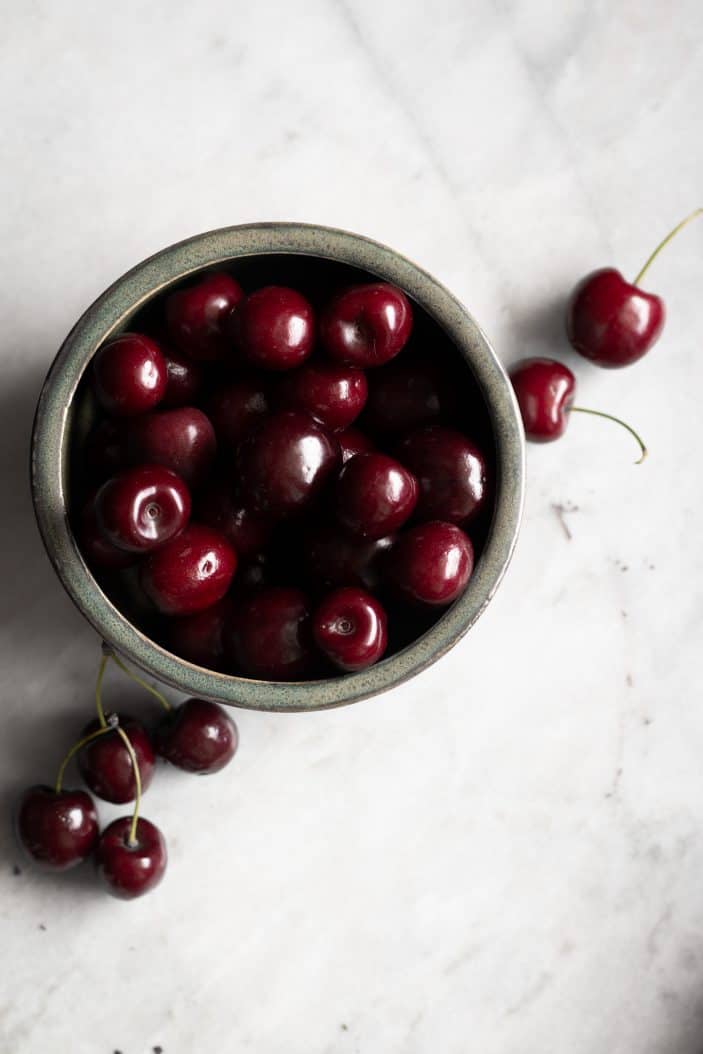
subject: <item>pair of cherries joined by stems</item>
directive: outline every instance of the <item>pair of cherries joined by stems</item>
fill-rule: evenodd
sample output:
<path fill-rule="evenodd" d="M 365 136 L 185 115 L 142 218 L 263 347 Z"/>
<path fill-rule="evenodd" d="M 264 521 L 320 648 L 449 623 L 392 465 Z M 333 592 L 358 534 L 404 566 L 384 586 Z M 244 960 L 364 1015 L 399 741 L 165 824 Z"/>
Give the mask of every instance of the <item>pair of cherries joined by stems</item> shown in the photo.
<path fill-rule="evenodd" d="M 84 728 L 82 735 L 63 758 L 54 786 L 34 785 L 22 794 L 15 817 L 18 841 L 32 862 L 49 871 L 67 871 L 93 855 L 98 874 L 110 894 L 122 899 L 132 899 L 150 891 L 162 880 L 167 864 L 167 846 L 160 829 L 140 815 L 141 799 L 153 776 L 157 753 L 175 766 L 192 773 L 209 774 L 220 770 L 234 757 L 238 743 L 237 727 L 220 706 L 205 700 L 190 698 L 175 708 L 158 691 L 131 671 L 110 649 L 104 646 L 95 689 L 97 718 Z M 152 738 L 141 723 L 129 715 L 105 713 L 102 702 L 102 683 L 109 660 L 159 701 L 167 713 Z M 116 819 L 100 833 L 95 803 L 87 790 L 63 787 L 66 766 L 78 754 L 78 766 L 85 783 L 96 796 L 113 803 L 134 802 L 133 814 Z"/>
<path fill-rule="evenodd" d="M 703 213 L 703 209 L 697 209 L 677 225 L 655 248 L 632 283 L 627 282 L 620 272 L 612 268 L 603 268 L 590 273 L 576 286 L 567 305 L 566 330 L 569 342 L 576 351 L 595 364 L 607 368 L 619 368 L 636 362 L 655 344 L 661 333 L 666 318 L 663 299 L 639 288 L 639 284 L 658 254 L 687 224 Z M 631 426 L 611 414 L 573 405 L 576 382 L 573 372 L 559 361 L 548 358 L 529 358 L 517 363 L 510 372 L 527 438 L 538 443 L 557 440 L 564 434 L 570 413 L 581 412 L 613 420 L 632 434 L 641 448 L 638 463 L 645 459 L 647 450 L 641 438 Z"/>

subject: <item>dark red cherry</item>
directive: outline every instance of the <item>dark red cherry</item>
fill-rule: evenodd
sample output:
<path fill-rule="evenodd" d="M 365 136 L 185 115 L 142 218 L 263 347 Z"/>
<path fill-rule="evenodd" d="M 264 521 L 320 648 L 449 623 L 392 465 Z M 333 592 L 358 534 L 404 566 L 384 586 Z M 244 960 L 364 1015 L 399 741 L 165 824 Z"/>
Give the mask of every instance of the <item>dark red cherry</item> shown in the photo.
<path fill-rule="evenodd" d="M 345 586 L 354 586 L 370 591 L 376 590 L 379 584 L 384 556 L 390 551 L 395 537 L 390 536 L 375 540 L 366 540 L 350 536 L 336 525 L 324 523 L 305 527 L 302 550 L 308 580 L 312 587 L 326 589 Z"/>
<path fill-rule="evenodd" d="M 298 512 L 312 502 L 337 469 L 341 461 L 339 447 L 335 439 L 325 429 L 306 414 L 295 411 L 277 413 L 264 420 L 259 426 L 240 446 L 237 459 L 239 492 L 244 503 L 254 510 L 277 518 Z"/>
<path fill-rule="evenodd" d="M 140 568 L 140 581 L 143 590 L 160 612 L 167 615 L 185 615 L 204 610 L 222 599 L 229 589 L 237 564 L 237 554 L 221 533 L 203 525 L 191 523 L 177 536 L 146 556 Z"/>
<path fill-rule="evenodd" d="M 198 521 L 221 532 L 234 548 L 238 556 L 244 561 L 265 549 L 273 531 L 274 524 L 268 517 L 252 511 L 243 505 L 234 495 L 231 483 L 219 480 L 208 485 L 198 498 L 196 509 Z"/>
<path fill-rule="evenodd" d="M 510 371 L 510 377 L 520 410 L 527 438 L 536 442 L 546 442 L 558 439 L 565 431 L 575 391 L 575 377 L 570 369 L 556 360 L 545 358 L 528 358 L 517 363 Z"/>
<path fill-rule="evenodd" d="M 219 448 L 223 450 L 234 451 L 240 442 L 269 411 L 269 402 L 266 388 L 259 376 L 246 374 L 239 377 L 233 382 L 218 388 L 211 397 L 207 406 L 207 412 L 215 431 Z"/>
<path fill-rule="evenodd" d="M 217 447 L 214 430 L 208 418 L 201 410 L 191 407 L 184 407 L 145 415 L 135 420 L 130 428 L 127 441 L 130 464 L 153 464 L 162 465 L 177 473 L 191 489 L 205 481 L 214 460 Z"/>
<path fill-rule="evenodd" d="M 309 605 L 306 595 L 297 588 L 270 587 L 263 589 L 244 601 L 225 631 L 225 646 L 238 671 L 248 677 L 275 681 L 298 680 L 310 671 L 313 663 L 313 655 Z"/>
<path fill-rule="evenodd" d="M 574 289 L 567 308 L 566 322 L 568 338 L 575 350 L 597 365 L 609 368 L 626 366 L 640 359 L 657 341 L 665 321 L 665 303 L 657 296 L 646 292 L 625 280 L 619 272 L 612 268 L 604 268 L 587 275 Z"/>
<path fill-rule="evenodd" d="M 160 465 L 146 465 L 125 471 L 109 480 L 100 488 L 95 499 L 95 508 L 98 525 L 106 540 L 116 547 L 131 553 L 146 552 L 159 546 L 179 532 L 187 524 L 192 505 L 189 492 L 179 475 Z"/>
<path fill-rule="evenodd" d="M 243 290 L 231 276 L 222 272 L 215 272 L 205 276 L 192 286 L 176 291 L 167 298 L 165 308 L 168 331 L 176 346 L 189 357 L 197 361 L 210 362 L 225 358 L 230 353 L 231 341 L 227 329 L 228 320 L 232 311 L 244 296 Z"/>
<path fill-rule="evenodd" d="M 160 726 L 157 735 L 157 749 L 160 755 L 174 765 L 188 772 L 200 774 L 212 774 L 225 767 L 235 754 L 238 743 L 238 735 L 236 725 L 220 706 L 206 700 L 191 698 L 180 704 L 166 718 Z"/>
<path fill-rule="evenodd" d="M 409 357 L 403 356 L 369 375 L 369 392 L 363 420 L 365 426 L 380 434 L 393 434 L 404 433 L 426 424 L 436 423 L 453 415 L 457 402 L 456 390 L 447 374 L 439 364 L 426 358 Z"/>
<path fill-rule="evenodd" d="M 167 635 L 169 648 L 178 656 L 193 664 L 204 668 L 218 671 L 224 668 L 223 631 L 225 624 L 232 615 L 232 603 L 226 595 L 222 600 L 203 611 L 169 620 Z"/>
<path fill-rule="evenodd" d="M 395 451 L 399 461 L 413 473 L 419 484 L 419 498 L 415 512 L 418 519 L 437 519 L 459 524 L 466 523 L 475 517 L 484 506 L 487 498 L 487 471 L 485 459 L 479 448 L 460 432 L 437 425 L 430 425 L 412 432 L 399 443 Z"/>
<path fill-rule="evenodd" d="M 361 368 L 380 366 L 398 354 L 406 344 L 412 328 L 412 310 L 408 299 L 400 289 L 387 283 L 378 282 L 354 286 L 334 298 L 320 317 L 320 339 L 330 357 L 345 364 Z"/>
<path fill-rule="evenodd" d="M 125 803 L 133 800 L 137 791 L 133 768 L 129 753 L 117 730 L 111 730 L 85 744 L 78 753 L 78 767 L 82 777 L 94 794 L 103 800 L 115 803 Z M 119 714 L 119 725 L 129 738 L 137 759 L 143 792 L 147 789 L 152 780 L 155 761 L 155 754 L 150 738 L 142 724 L 129 715 Z M 95 732 L 100 726 L 98 720 L 94 719 L 82 731 L 81 738 Z"/>
<path fill-rule="evenodd" d="M 350 672 L 361 670 L 377 662 L 385 652 L 387 645 L 387 622 L 385 610 L 372 595 L 358 588 L 341 588 L 327 595 L 314 612 L 312 623 L 314 640 L 320 650 L 340 669 Z"/>
<path fill-rule="evenodd" d="M 238 307 L 232 318 L 232 334 L 239 349 L 246 361 L 259 368 L 276 371 L 290 369 L 300 365 L 311 354 L 314 337 L 314 317 L 312 307 L 301 294 L 290 288 L 272 285 L 264 287 L 247 296 Z"/>
<path fill-rule="evenodd" d="M 202 367 L 197 363 L 183 354 L 172 350 L 163 350 L 167 368 L 167 380 L 166 391 L 161 404 L 163 407 L 174 408 L 192 405 L 196 400 L 203 385 L 204 377 Z"/>
<path fill-rule="evenodd" d="M 93 384 L 98 401 L 106 412 L 114 416 L 127 417 L 141 414 L 155 408 L 164 396 L 167 384 L 167 371 L 166 362 L 157 343 L 144 335 L 133 333 L 124 333 L 106 343 L 96 354 L 93 361 Z"/>
<path fill-rule="evenodd" d="M 117 548 L 107 540 L 98 523 L 94 498 L 89 500 L 82 510 L 78 526 L 78 538 L 81 551 L 87 563 L 92 567 L 107 570 L 121 570 L 130 567 L 136 560 L 135 554 Z"/>
<path fill-rule="evenodd" d="M 131 817 L 122 817 L 112 822 L 102 833 L 95 852 L 96 871 L 110 894 L 120 899 L 130 900 L 147 893 L 157 886 L 163 877 L 167 864 L 167 849 L 165 841 L 159 829 L 147 819 L 141 817 L 137 820 L 135 843 L 130 842 Z"/>
<path fill-rule="evenodd" d="M 96 808 L 90 795 L 86 791 L 64 789 L 58 792 L 48 786 L 36 785 L 25 790 L 20 799 L 15 819 L 17 838 L 22 848 L 33 862 L 48 870 L 64 871 L 75 866 L 91 854 L 97 841 L 99 832 Z"/>
<path fill-rule="evenodd" d="M 418 486 L 414 476 L 396 460 L 380 452 L 356 455 L 344 465 L 337 481 L 335 507 L 338 520 L 351 534 L 364 539 L 378 539 L 397 531 L 413 513 L 418 497 Z"/>
<path fill-rule="evenodd" d="M 277 389 L 278 406 L 283 409 L 300 410 L 306 412 L 330 430 L 336 432 L 346 429 L 355 419 L 364 407 L 367 395 L 367 382 L 365 374 L 356 368 L 322 360 L 309 362 L 282 378 Z"/>
<path fill-rule="evenodd" d="M 386 568 L 391 582 L 401 594 L 411 600 L 430 605 L 448 605 L 463 592 L 473 569 L 473 547 L 467 535 L 456 525 L 440 521 L 431 521 L 408 529 L 399 536 L 388 558 Z"/>
<path fill-rule="evenodd" d="M 355 428 L 349 428 L 340 433 L 336 437 L 340 446 L 342 460 L 343 464 L 358 453 L 365 453 L 372 452 L 374 448 L 373 442 L 366 434 Z"/>

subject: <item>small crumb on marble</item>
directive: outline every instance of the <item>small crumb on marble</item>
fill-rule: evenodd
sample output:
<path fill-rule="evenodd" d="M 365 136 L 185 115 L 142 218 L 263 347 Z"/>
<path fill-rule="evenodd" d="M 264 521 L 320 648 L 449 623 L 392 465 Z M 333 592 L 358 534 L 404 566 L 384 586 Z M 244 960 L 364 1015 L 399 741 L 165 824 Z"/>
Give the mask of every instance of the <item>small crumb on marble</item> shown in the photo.
<path fill-rule="evenodd" d="M 340 1029 L 345 1032 L 348 1031 L 348 1028 L 347 1024 L 343 1023 L 340 1025 Z"/>
<path fill-rule="evenodd" d="M 153 1054 L 163 1054 L 163 1049 L 160 1045 L 156 1045 L 152 1048 Z"/>
<path fill-rule="evenodd" d="M 627 673 L 625 680 L 628 687 L 632 687 L 634 682 L 633 677 L 631 673 Z"/>
<path fill-rule="evenodd" d="M 565 503 L 553 502 L 552 508 L 564 533 L 567 540 L 571 541 L 573 537 L 571 530 L 565 518 L 565 513 L 573 513 L 579 511 L 579 506 L 569 502 Z"/>
<path fill-rule="evenodd" d="M 47 928 L 45 924 L 44 923 L 40 923 L 38 926 L 38 929 L 42 931 L 46 931 Z"/>
<path fill-rule="evenodd" d="M 21 868 L 16 864 L 14 866 L 13 864 L 12 872 L 13 876 L 18 876 L 22 874 Z"/>
<path fill-rule="evenodd" d="M 653 723 L 653 719 L 651 717 L 647 716 L 643 716 L 642 719 L 642 724 L 645 726 L 649 726 Z"/>
<path fill-rule="evenodd" d="M 622 609 L 621 610 L 621 615 L 623 619 L 627 619 L 628 617 L 628 613 L 626 610 Z"/>

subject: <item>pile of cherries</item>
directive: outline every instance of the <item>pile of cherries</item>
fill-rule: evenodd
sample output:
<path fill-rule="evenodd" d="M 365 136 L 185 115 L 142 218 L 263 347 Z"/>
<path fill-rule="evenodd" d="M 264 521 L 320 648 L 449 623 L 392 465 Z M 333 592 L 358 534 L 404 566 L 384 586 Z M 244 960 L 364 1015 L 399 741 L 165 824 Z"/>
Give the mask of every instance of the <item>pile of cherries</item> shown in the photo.
<path fill-rule="evenodd" d="M 407 345 L 414 325 L 412 304 L 401 290 L 384 282 L 367 282 L 340 289 L 316 308 L 295 288 L 269 284 L 246 293 L 229 273 L 213 272 L 166 296 L 157 319 L 158 338 L 141 332 L 124 332 L 98 349 L 92 367 L 92 387 L 101 418 L 85 442 L 85 462 L 92 484 L 78 512 L 77 536 L 87 562 L 105 579 L 116 602 L 133 621 L 148 620 L 150 633 L 177 655 L 206 668 L 271 681 L 301 680 L 363 670 L 379 660 L 388 648 L 392 609 L 426 612 L 433 620 L 464 591 L 473 569 L 476 549 L 467 531 L 488 507 L 492 480 L 482 448 L 449 420 L 450 383 L 428 356 Z"/>

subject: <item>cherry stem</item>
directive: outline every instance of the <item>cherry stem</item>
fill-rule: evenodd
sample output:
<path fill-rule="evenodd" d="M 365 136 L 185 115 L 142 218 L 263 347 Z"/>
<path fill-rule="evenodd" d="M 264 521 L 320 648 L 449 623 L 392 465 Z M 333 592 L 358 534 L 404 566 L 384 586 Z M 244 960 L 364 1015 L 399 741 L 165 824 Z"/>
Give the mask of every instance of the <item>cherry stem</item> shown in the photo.
<path fill-rule="evenodd" d="M 102 731 L 108 727 L 108 723 L 106 719 L 102 704 L 102 684 L 109 656 L 104 653 L 100 661 L 95 690 L 95 701 L 98 718 Z"/>
<path fill-rule="evenodd" d="M 128 736 L 118 724 L 114 730 L 122 739 L 130 758 L 134 774 L 135 784 L 135 802 L 127 844 L 131 847 L 137 844 L 136 834 L 140 808 L 142 791 L 141 778 L 139 766 L 135 752 Z"/>
<path fill-rule="evenodd" d="M 59 768 L 55 784 L 55 791 L 57 795 L 61 792 L 65 770 L 72 757 L 84 746 L 91 741 L 101 736 L 112 729 L 106 724 L 79 740 L 72 746 L 63 759 Z"/>
<path fill-rule="evenodd" d="M 657 246 L 651 254 L 635 278 L 633 283 L 636 287 L 641 281 L 650 266 L 662 250 L 683 228 L 700 215 L 703 214 L 703 208 L 698 208 L 675 226 Z"/>
<path fill-rule="evenodd" d="M 635 464 L 641 464 L 647 456 L 648 450 L 639 434 L 631 426 L 621 419 L 615 416 L 605 412 L 588 408 L 572 406 L 569 412 L 578 412 L 600 417 L 617 423 L 629 432 L 634 437 L 640 448 L 640 457 L 636 460 Z"/>
<path fill-rule="evenodd" d="M 109 656 L 122 672 L 146 691 L 156 698 L 161 705 L 167 712 L 171 712 L 173 708 L 164 695 L 128 668 L 122 660 L 118 658 L 114 652 L 110 652 Z"/>

